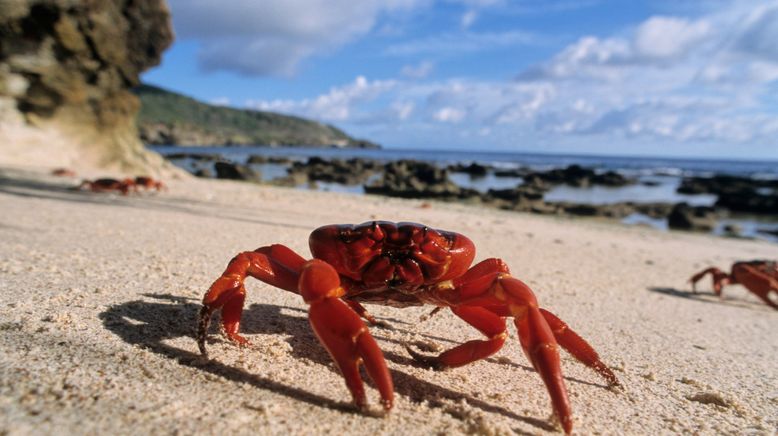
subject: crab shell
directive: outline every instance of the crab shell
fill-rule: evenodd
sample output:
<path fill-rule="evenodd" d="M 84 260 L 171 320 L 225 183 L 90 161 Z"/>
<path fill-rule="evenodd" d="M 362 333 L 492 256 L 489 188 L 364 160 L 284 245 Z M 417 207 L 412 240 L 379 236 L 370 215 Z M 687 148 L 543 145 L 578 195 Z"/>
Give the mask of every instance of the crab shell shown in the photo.
<path fill-rule="evenodd" d="M 310 236 L 309 245 L 314 258 L 321 259 L 334 267 L 338 273 L 364 285 L 368 289 L 382 289 L 389 288 L 411 294 L 422 286 L 453 279 L 465 273 L 475 257 L 475 247 L 471 240 L 461 234 L 433 229 L 420 224 L 408 222 L 395 223 L 384 221 L 374 221 L 356 225 L 327 225 L 314 230 Z"/>

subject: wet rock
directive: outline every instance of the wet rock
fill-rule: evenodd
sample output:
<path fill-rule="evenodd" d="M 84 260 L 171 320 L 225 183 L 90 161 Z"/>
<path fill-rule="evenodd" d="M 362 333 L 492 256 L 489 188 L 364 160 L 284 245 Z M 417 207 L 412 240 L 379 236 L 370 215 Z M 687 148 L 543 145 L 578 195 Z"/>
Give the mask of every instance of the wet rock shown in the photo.
<path fill-rule="evenodd" d="M 215 173 L 212 169 L 203 167 L 204 168 L 199 168 L 195 169 L 193 173 L 196 177 L 205 178 L 213 178 L 215 177 Z"/>
<path fill-rule="evenodd" d="M 295 173 L 290 173 L 285 176 L 272 179 L 270 183 L 274 185 L 281 186 L 293 187 L 302 186 L 307 184 L 310 186 L 313 182 L 309 180 L 307 174 L 300 172 L 293 172 Z"/>
<path fill-rule="evenodd" d="M 668 225 L 671 229 L 695 231 L 708 232 L 714 229 L 718 219 L 714 208 L 703 206 L 691 206 L 686 203 L 679 203 L 674 206 L 668 217 Z"/>
<path fill-rule="evenodd" d="M 631 203 L 626 202 L 624 203 L 602 204 L 572 204 L 564 203 L 559 205 L 566 214 L 578 216 L 600 217 L 615 218 L 623 218 L 635 212 L 635 206 Z"/>
<path fill-rule="evenodd" d="M 436 198 L 451 199 L 476 197 L 480 195 L 477 191 L 461 188 L 449 179 L 447 169 L 437 167 L 425 162 L 409 160 L 397 160 L 384 165 L 382 178 L 364 187 L 366 193 L 386 195 L 409 198 Z"/>
<path fill-rule="evenodd" d="M 217 161 L 223 159 L 219 154 L 214 154 L 188 153 L 173 153 L 164 155 L 166 159 L 170 160 L 189 159 L 197 161 Z"/>
<path fill-rule="evenodd" d="M 612 171 L 608 171 L 601 174 L 596 174 L 591 177 L 591 184 L 596 185 L 608 186 L 613 187 L 619 187 L 628 185 L 634 182 L 616 172 Z"/>
<path fill-rule="evenodd" d="M 724 225 L 722 230 L 723 230 L 724 235 L 730 237 L 740 237 L 742 233 L 742 227 L 736 224 L 728 224 Z"/>
<path fill-rule="evenodd" d="M 725 175 L 717 175 L 710 177 L 687 177 L 682 180 L 676 192 L 687 194 L 719 194 L 729 192 L 735 192 L 750 189 L 756 191 L 765 190 L 769 191 L 778 189 L 778 180 L 759 180 L 748 177 Z"/>
<path fill-rule="evenodd" d="M 525 169 L 519 168 L 509 168 L 507 169 L 496 169 L 493 173 L 495 177 L 522 177 L 529 173 L 529 171 Z"/>
<path fill-rule="evenodd" d="M 759 228 L 758 227 L 757 232 L 774 236 L 778 237 L 778 228 L 774 228 L 770 229 L 766 228 Z"/>
<path fill-rule="evenodd" d="M 778 180 L 758 180 L 745 177 L 722 175 L 718 175 L 711 177 L 694 177 L 684 178 L 676 191 L 685 194 L 714 194 L 718 196 L 716 206 L 728 209 L 732 211 L 762 214 L 778 214 Z"/>
<path fill-rule="evenodd" d="M 261 181 L 261 174 L 248 166 L 231 162 L 216 162 L 214 165 L 214 169 L 216 173 L 216 178 L 222 179 L 239 180 L 259 182 Z"/>
<path fill-rule="evenodd" d="M 473 162 L 468 165 L 460 164 L 453 165 L 449 167 L 449 170 L 453 172 L 459 172 L 468 174 L 472 177 L 483 177 L 487 175 L 489 171 L 489 167 Z"/>
<path fill-rule="evenodd" d="M 543 196 L 543 192 L 534 189 L 525 185 L 521 185 L 515 188 L 499 189 L 489 189 L 485 195 L 487 198 L 491 198 L 512 201 L 530 200 L 531 201 L 542 200 Z"/>
<path fill-rule="evenodd" d="M 620 186 L 625 186 L 634 183 L 634 180 L 628 179 L 620 174 L 612 171 L 608 171 L 601 174 L 596 173 L 593 169 L 581 167 L 580 165 L 571 165 L 563 169 L 554 169 L 544 172 L 533 172 L 529 173 L 524 176 L 525 182 L 538 184 L 553 185 L 564 184 L 577 187 L 586 187 L 594 185 L 602 185 L 615 187 Z"/>
<path fill-rule="evenodd" d="M 274 156 L 254 155 L 250 155 L 246 162 L 249 164 L 288 164 L 292 162 L 290 158 L 283 156 Z"/>
<path fill-rule="evenodd" d="M 543 199 L 544 191 L 534 186 L 523 184 L 514 188 L 500 189 L 491 189 L 482 195 L 483 202 L 487 204 L 491 204 L 503 209 L 540 213 L 556 213 L 556 207 L 549 206 Z"/>
<path fill-rule="evenodd" d="M 338 159 L 325 160 L 319 157 L 311 157 L 305 162 L 296 162 L 287 170 L 292 177 L 300 178 L 302 173 L 309 181 L 317 181 L 347 185 L 360 185 L 367 181 L 369 177 L 377 171 L 380 166 L 376 161 L 366 159 L 354 158 L 346 160 Z"/>
<path fill-rule="evenodd" d="M 673 209 L 674 205 L 669 203 L 635 203 L 634 206 L 635 212 L 645 215 L 652 218 L 664 218 L 668 216 Z"/>
<path fill-rule="evenodd" d="M 746 187 L 735 190 L 729 190 L 720 193 L 716 203 L 716 207 L 722 207 L 737 212 L 742 212 L 771 215 L 778 215 L 778 192 L 762 193 L 758 190 L 750 187 Z"/>

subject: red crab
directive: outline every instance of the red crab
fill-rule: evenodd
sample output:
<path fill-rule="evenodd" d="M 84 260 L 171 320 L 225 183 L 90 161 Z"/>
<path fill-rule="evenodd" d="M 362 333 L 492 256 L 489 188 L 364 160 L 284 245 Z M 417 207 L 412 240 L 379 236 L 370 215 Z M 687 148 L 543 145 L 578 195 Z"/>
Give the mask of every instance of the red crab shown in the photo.
<path fill-rule="evenodd" d="M 550 395 L 553 409 L 567 434 L 572 430 L 571 410 L 561 369 L 558 345 L 599 374 L 611 385 L 619 385 L 618 380 L 590 345 L 555 315 L 539 306 L 534 294 L 526 284 L 512 276 L 502 259 L 490 258 L 470 267 L 475 255 L 475 247 L 467 237 L 457 233 L 433 229 L 419 224 L 376 221 L 355 225 L 328 225 L 314 230 L 308 239 L 313 259 L 308 261 L 283 245 L 272 245 L 241 253 L 231 260 L 223 274 L 211 286 L 205 295 L 199 316 L 197 339 L 200 350 L 206 356 L 206 334 L 212 313 L 221 308 L 223 330 L 227 338 L 238 344 L 247 344 L 247 340 L 238 334 L 245 296 L 244 279 L 248 276 L 300 295 L 309 306 L 309 321 L 314 331 L 337 365 L 358 409 L 366 408 L 366 397 L 358 366 L 362 362 L 380 393 L 384 409 L 388 411 L 393 405 L 393 384 L 382 353 L 361 318 L 374 325 L 376 321 L 359 302 L 364 302 L 403 307 L 427 304 L 450 308 L 453 313 L 486 336 L 486 340 L 471 340 L 424 361 L 438 368 L 458 367 L 487 357 L 499 351 L 508 337 L 505 318 L 513 318 L 524 353 L 543 380 Z"/>
<path fill-rule="evenodd" d="M 137 191 L 137 187 L 141 187 L 148 191 L 152 189 L 159 191 L 167 189 L 166 185 L 161 181 L 152 178 L 147 176 L 138 176 L 133 180 Z"/>
<path fill-rule="evenodd" d="M 771 307 L 778 310 L 778 304 L 774 301 L 770 299 L 770 293 L 772 292 L 778 295 L 778 263 L 773 261 L 759 260 L 746 261 L 736 262 L 732 265 L 730 275 L 714 267 L 707 268 L 691 277 L 692 290 L 696 293 L 696 283 L 708 273 L 712 275 L 714 293 L 721 298 L 722 295 L 722 286 L 730 284 L 741 284 L 748 290 L 754 294 Z"/>
<path fill-rule="evenodd" d="M 85 187 L 94 192 L 98 192 L 119 191 L 123 195 L 127 195 L 130 190 L 132 189 L 137 191 L 134 179 L 126 178 L 122 180 L 119 180 L 111 178 L 101 178 L 93 181 L 85 180 L 79 185 L 77 189 L 81 189 Z"/>

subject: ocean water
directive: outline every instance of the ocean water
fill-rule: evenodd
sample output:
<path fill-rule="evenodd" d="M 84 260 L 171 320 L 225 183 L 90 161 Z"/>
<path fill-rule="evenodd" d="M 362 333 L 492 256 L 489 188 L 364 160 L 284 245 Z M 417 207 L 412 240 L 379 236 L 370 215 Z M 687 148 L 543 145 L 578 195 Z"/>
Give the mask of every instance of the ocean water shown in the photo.
<path fill-rule="evenodd" d="M 638 180 L 637 184 L 617 188 L 600 186 L 581 188 L 569 186 L 556 186 L 543 197 L 547 201 L 563 201 L 588 204 L 604 204 L 630 201 L 640 203 L 663 202 L 673 203 L 684 202 L 694 205 L 714 205 L 716 195 L 686 195 L 675 192 L 683 177 L 693 176 L 706 177 L 722 174 L 760 179 L 778 179 L 778 161 L 771 161 L 607 156 L 502 152 L 384 149 L 347 149 L 291 147 L 152 147 L 155 151 L 165 154 L 177 153 L 216 154 L 234 162 L 245 163 L 249 156 L 284 157 L 302 161 L 314 156 L 330 159 L 362 158 L 383 161 L 406 159 L 425 161 L 443 166 L 459 163 L 466 164 L 475 163 L 503 169 L 524 168 L 543 170 L 562 168 L 575 164 L 602 172 L 615 171 Z M 734 224 L 740 227 L 742 236 L 778 242 L 778 237 L 763 232 L 778 230 L 778 217 L 735 215 L 721 221 L 714 233 L 723 234 L 725 224 Z M 502 189 L 514 187 L 522 183 L 521 177 L 497 177 L 490 173 L 483 177 L 473 177 L 464 173 L 451 173 L 451 179 L 459 185 L 485 192 L 489 189 Z M 265 181 L 286 175 L 286 166 L 278 164 L 257 164 L 252 166 L 261 172 Z M 349 186 L 330 183 L 317 183 L 317 190 L 364 194 L 362 186 Z M 624 223 L 646 225 L 666 230 L 667 222 L 633 214 Z M 174 163 L 191 171 L 196 163 L 190 160 L 175 160 Z"/>
<path fill-rule="evenodd" d="M 199 153 L 220 154 L 237 162 L 244 162 L 251 154 L 272 157 L 287 157 L 303 159 L 313 156 L 345 159 L 355 157 L 383 160 L 411 159 L 446 164 L 475 162 L 500 168 L 528 167 L 538 170 L 545 170 L 564 167 L 574 164 L 606 171 L 611 170 L 621 172 L 625 175 L 710 176 L 716 174 L 725 174 L 752 177 L 762 179 L 778 179 L 778 161 L 759 160 L 705 159 L 608 156 L 564 154 L 549 154 L 514 152 L 422 150 L 404 149 L 349 149 L 293 147 L 153 147 L 154 150 L 163 154 L 176 153 Z"/>

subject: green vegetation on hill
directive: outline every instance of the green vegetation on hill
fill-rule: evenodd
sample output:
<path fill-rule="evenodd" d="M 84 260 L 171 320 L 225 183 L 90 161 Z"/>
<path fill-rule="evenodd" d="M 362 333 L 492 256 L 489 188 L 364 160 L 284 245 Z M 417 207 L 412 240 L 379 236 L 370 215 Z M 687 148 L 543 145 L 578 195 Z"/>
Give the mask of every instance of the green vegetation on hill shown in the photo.
<path fill-rule="evenodd" d="M 141 110 L 138 117 L 138 125 L 141 138 L 145 143 L 155 145 L 254 145 L 325 146 L 376 148 L 379 146 L 368 141 L 351 138 L 342 131 L 332 126 L 297 117 L 282 115 L 270 112 L 237 109 L 206 104 L 189 97 L 160 88 L 148 85 L 142 85 L 134 89 L 135 94 L 141 99 Z"/>

